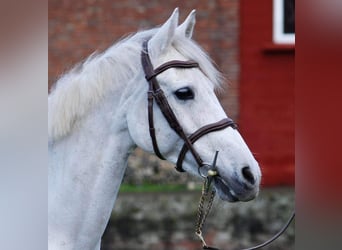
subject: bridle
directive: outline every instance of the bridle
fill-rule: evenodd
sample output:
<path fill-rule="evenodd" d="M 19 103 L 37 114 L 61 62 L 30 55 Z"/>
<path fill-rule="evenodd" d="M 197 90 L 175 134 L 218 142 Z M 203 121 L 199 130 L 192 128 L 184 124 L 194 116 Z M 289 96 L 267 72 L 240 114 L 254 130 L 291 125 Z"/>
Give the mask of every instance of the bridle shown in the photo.
<path fill-rule="evenodd" d="M 179 122 L 171 108 L 164 93 L 159 84 L 156 78 L 157 75 L 171 68 L 199 68 L 199 64 L 193 60 L 185 61 L 173 60 L 165 63 L 154 69 L 148 53 L 148 41 L 144 41 L 141 56 L 141 60 L 146 79 L 149 83 L 148 98 L 148 113 L 149 131 L 155 154 L 161 159 L 165 160 L 159 149 L 155 132 L 153 116 L 153 100 L 155 100 L 165 118 L 170 126 L 183 140 L 184 144 L 179 154 L 175 169 L 180 172 L 184 172 L 182 165 L 183 161 L 188 150 L 191 152 L 198 165 L 198 172 L 204 177 L 206 177 L 200 169 L 204 167 L 210 168 L 209 164 L 208 164 L 203 161 L 193 145 L 197 140 L 208 133 L 224 129 L 230 127 L 236 129 L 236 125 L 233 120 L 227 117 L 217 122 L 203 126 L 188 137 Z"/>
<path fill-rule="evenodd" d="M 202 194 L 198 209 L 198 220 L 196 228 L 196 233 L 203 243 L 203 249 L 208 249 L 217 250 L 219 249 L 207 246 L 202 235 L 202 227 L 211 208 L 215 194 L 215 190 L 209 191 L 211 184 L 213 178 L 218 175 L 216 168 L 217 150 L 212 164 L 206 163 L 203 161 L 193 145 L 196 141 L 206 134 L 224 129 L 228 127 L 237 128 L 237 127 L 233 120 L 227 117 L 217 122 L 206 125 L 200 128 L 188 137 L 179 122 L 176 116 L 172 110 L 163 91 L 160 86 L 156 78 L 159 74 L 171 68 L 181 68 L 185 69 L 190 68 L 199 68 L 199 64 L 192 60 L 185 61 L 173 60 L 165 63 L 154 69 L 149 56 L 148 49 L 148 40 L 144 40 L 141 55 L 141 61 L 145 76 L 146 79 L 149 85 L 148 94 L 148 115 L 149 131 L 153 147 L 155 153 L 160 159 L 165 160 L 159 149 L 154 126 L 153 111 L 153 104 L 155 100 L 163 115 L 172 129 L 183 139 L 184 144 L 178 156 L 178 159 L 176 165 L 176 170 L 180 172 L 184 172 L 182 164 L 186 155 L 187 151 L 191 152 L 198 165 L 198 173 L 205 179 L 202 190 Z M 250 250 L 259 249 L 271 243 L 276 239 L 287 229 L 296 214 L 293 212 L 290 218 L 279 232 L 275 234 L 272 238 L 261 244 L 244 250 Z M 206 197 L 209 197 L 206 211 L 204 211 L 204 205 Z"/>

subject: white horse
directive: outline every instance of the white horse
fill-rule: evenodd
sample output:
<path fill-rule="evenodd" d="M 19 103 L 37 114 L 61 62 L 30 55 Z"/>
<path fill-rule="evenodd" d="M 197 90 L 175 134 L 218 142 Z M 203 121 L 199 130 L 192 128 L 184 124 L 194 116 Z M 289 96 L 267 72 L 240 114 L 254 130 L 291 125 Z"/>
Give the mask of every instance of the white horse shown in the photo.
<path fill-rule="evenodd" d="M 49 250 L 77 249 L 88 250 L 100 249 L 101 238 L 110 217 L 125 170 L 129 154 L 137 146 L 149 152 L 153 152 L 147 116 L 147 94 L 148 86 L 140 59 L 143 41 L 148 40 L 149 52 L 153 66 L 156 67 L 171 60 L 193 60 L 199 63 L 199 68 L 184 69 L 170 68 L 156 77 L 166 96 L 171 107 L 187 135 L 207 124 L 223 119 L 226 115 L 213 91 L 220 87 L 222 77 L 212 64 L 209 58 L 191 38 L 195 22 L 195 11 L 191 12 L 182 25 L 178 26 L 178 8 L 172 15 L 161 27 L 140 32 L 115 44 L 103 53 L 90 56 L 88 59 L 60 78 L 48 98 L 49 140 L 49 189 L 48 218 Z M 242 138 L 236 129 L 230 127 L 203 136 L 193 146 L 205 162 L 211 162 L 216 151 L 220 152 L 217 161 L 217 171 L 221 178 L 215 181 L 215 187 L 221 199 L 229 201 L 247 201 L 255 198 L 259 191 L 261 175 L 258 164 Z M 153 112 L 155 131 L 160 151 L 168 161 L 175 163 L 184 141 L 170 127 L 156 104 Z M 183 165 L 184 171 L 196 175 L 200 175 L 193 154 L 187 153 Z M 176 95 L 177 91 L 185 88 L 191 91 L 191 98 L 182 98 L 182 95 Z M 242 170 L 248 168 L 247 173 Z"/>

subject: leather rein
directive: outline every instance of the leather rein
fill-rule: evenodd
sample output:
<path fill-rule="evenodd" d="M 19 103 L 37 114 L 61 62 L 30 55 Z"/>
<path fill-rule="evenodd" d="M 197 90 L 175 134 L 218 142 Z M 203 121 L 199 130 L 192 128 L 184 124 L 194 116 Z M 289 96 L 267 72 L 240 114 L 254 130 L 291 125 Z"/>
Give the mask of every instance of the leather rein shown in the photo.
<path fill-rule="evenodd" d="M 215 194 L 215 190 L 211 189 L 211 192 L 209 192 L 213 178 L 218 175 L 216 168 L 216 162 L 218 151 L 216 153 L 212 164 L 205 163 L 195 149 L 193 145 L 196 141 L 206 134 L 224 129 L 230 127 L 237 130 L 237 127 L 233 120 L 227 117 L 217 122 L 206 125 L 197 130 L 188 137 L 179 122 L 176 116 L 172 110 L 163 91 L 160 86 L 156 78 L 161 73 L 171 68 L 180 68 L 184 69 L 191 68 L 199 68 L 199 64 L 192 60 L 185 61 L 173 60 L 165 63 L 154 69 L 149 56 L 148 49 L 148 40 L 143 42 L 143 46 L 141 54 L 141 62 L 149 88 L 148 89 L 148 115 L 149 131 L 153 147 L 155 153 L 160 159 L 165 160 L 159 149 L 154 126 L 153 109 L 154 100 L 155 101 L 170 126 L 184 142 L 184 144 L 179 154 L 175 169 L 180 172 L 184 172 L 182 164 L 187 152 L 190 151 L 197 163 L 199 174 L 205 179 L 202 190 L 202 193 L 198 209 L 198 220 L 196 228 L 196 234 L 201 240 L 203 244 L 203 249 L 219 250 L 206 244 L 202 235 L 202 227 L 211 208 Z M 287 228 L 290 224 L 296 214 L 293 212 L 291 216 L 282 229 L 267 241 L 261 244 L 244 250 L 250 250 L 259 249 L 269 244 L 279 237 Z M 207 202 L 207 208 L 204 212 L 205 199 L 209 199 Z"/>

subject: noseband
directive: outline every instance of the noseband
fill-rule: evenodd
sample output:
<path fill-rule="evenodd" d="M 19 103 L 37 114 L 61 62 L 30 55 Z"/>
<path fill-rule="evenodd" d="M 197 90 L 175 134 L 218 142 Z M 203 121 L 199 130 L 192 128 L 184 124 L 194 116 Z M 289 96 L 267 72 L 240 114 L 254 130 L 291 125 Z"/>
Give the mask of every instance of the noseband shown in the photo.
<path fill-rule="evenodd" d="M 148 41 L 144 41 L 141 56 L 141 60 L 146 79 L 149 85 L 148 96 L 148 117 L 150 137 L 151 137 L 154 151 L 159 158 L 165 160 L 159 149 L 155 132 L 153 116 L 153 100 L 155 100 L 165 118 L 170 126 L 184 142 L 184 144 L 179 154 L 175 169 L 180 172 L 184 172 L 182 164 L 188 150 L 191 152 L 198 165 L 198 169 L 208 164 L 204 163 L 197 151 L 195 149 L 193 145 L 197 140 L 208 133 L 221 130 L 230 127 L 236 129 L 236 125 L 233 120 L 227 117 L 217 122 L 203 126 L 188 137 L 179 122 L 171 108 L 164 93 L 159 84 L 156 78 L 157 75 L 171 68 L 180 68 L 184 69 L 191 68 L 199 68 L 199 64 L 193 60 L 185 61 L 173 60 L 165 63 L 154 69 L 148 53 Z M 199 172 L 202 176 L 200 169 Z"/>

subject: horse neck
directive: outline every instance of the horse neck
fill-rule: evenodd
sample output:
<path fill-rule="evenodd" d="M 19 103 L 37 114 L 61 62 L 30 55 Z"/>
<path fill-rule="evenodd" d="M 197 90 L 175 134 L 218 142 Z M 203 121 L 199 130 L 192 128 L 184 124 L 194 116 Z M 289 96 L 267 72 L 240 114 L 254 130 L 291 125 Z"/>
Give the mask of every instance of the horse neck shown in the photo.
<path fill-rule="evenodd" d="M 112 91 L 85 116 L 76 123 L 72 132 L 66 137 L 49 145 L 50 160 L 49 173 L 49 235 L 60 235 L 49 243 L 59 249 L 61 242 L 72 242 L 76 244 L 75 249 L 88 249 L 89 245 L 98 244 L 109 218 L 117 196 L 118 190 L 122 180 L 130 150 L 135 146 L 129 135 L 125 118 L 125 109 L 119 105 L 121 94 L 117 91 Z M 62 229 L 63 235 L 53 233 Z M 87 241 L 76 240 L 87 236 Z"/>
<path fill-rule="evenodd" d="M 92 170 L 96 172 L 96 169 L 106 167 L 106 165 L 112 165 L 111 169 L 120 169 L 124 168 L 128 157 L 128 153 L 134 144 L 128 132 L 125 117 L 125 105 L 120 106 L 120 101 L 123 90 L 119 91 L 113 90 L 105 96 L 103 100 L 91 109 L 90 112 L 76 122 L 73 129 L 69 135 L 57 141 L 50 144 L 54 152 L 64 157 L 64 162 L 58 162 L 60 169 L 64 166 L 69 168 L 68 163 L 74 166 L 77 162 L 85 170 L 87 165 L 92 166 Z M 58 150 L 62 148 L 64 150 Z"/>

